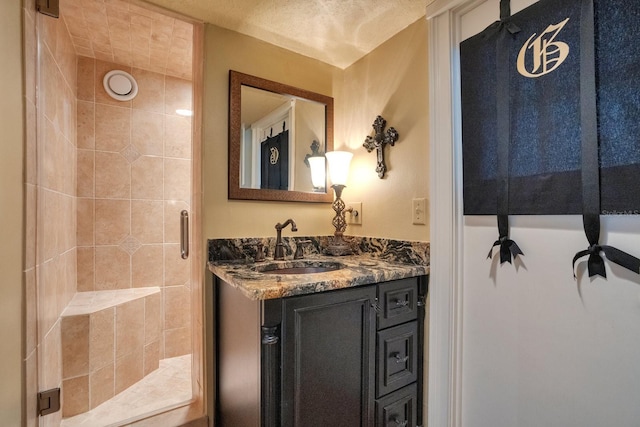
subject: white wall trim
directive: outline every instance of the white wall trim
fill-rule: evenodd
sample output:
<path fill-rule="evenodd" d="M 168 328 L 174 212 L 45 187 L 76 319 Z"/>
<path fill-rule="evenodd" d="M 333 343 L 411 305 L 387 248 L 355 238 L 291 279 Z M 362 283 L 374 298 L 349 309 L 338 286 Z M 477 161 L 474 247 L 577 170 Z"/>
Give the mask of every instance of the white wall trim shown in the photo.
<path fill-rule="evenodd" d="M 437 18 L 440 15 L 449 15 L 451 11 L 459 6 L 470 3 L 470 0 L 435 0 L 427 6 L 426 9 L 426 15 L 427 19 Z"/>

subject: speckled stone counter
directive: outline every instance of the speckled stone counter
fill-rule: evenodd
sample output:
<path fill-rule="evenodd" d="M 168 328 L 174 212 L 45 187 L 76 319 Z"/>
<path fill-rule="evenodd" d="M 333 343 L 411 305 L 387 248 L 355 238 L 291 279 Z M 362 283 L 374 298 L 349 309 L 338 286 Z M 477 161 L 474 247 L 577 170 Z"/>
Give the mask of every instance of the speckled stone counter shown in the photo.
<path fill-rule="evenodd" d="M 276 242 L 271 238 L 222 239 L 208 240 L 209 258 L 208 269 L 224 281 L 239 290 L 250 299 L 259 300 L 278 298 L 339 289 L 429 274 L 429 244 L 425 242 L 409 242 L 385 239 L 350 237 L 349 242 L 354 255 L 338 257 L 326 255 L 325 249 L 331 237 L 309 237 L 283 238 L 286 255 L 284 261 L 274 261 L 271 257 Z M 301 262 L 292 259 L 298 242 L 303 240 L 311 241 L 304 245 L 304 257 L 302 261 L 305 266 L 321 265 L 326 262 L 339 263 L 344 267 L 333 271 L 309 274 L 288 274 L 266 273 L 258 271 L 267 264 L 282 263 L 281 267 L 299 267 Z M 262 243 L 268 251 L 267 260 L 260 262 L 254 262 L 257 243 Z"/>

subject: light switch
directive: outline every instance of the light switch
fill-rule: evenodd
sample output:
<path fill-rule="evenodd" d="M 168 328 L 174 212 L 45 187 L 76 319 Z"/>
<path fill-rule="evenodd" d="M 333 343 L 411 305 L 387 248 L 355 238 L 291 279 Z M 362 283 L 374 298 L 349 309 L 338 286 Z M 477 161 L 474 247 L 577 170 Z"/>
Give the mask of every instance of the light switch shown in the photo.
<path fill-rule="evenodd" d="M 418 198 L 412 200 L 412 223 L 418 225 L 422 225 L 426 224 L 426 198 Z"/>

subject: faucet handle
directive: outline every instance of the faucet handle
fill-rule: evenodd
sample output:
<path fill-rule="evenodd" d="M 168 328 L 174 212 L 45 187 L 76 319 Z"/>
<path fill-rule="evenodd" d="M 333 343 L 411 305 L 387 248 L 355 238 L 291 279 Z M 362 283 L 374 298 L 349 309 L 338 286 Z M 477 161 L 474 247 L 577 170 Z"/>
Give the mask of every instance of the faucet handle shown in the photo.
<path fill-rule="evenodd" d="M 261 262 L 265 260 L 265 257 L 264 246 L 262 242 L 258 242 L 256 245 L 256 256 L 255 261 L 257 262 Z"/>
<path fill-rule="evenodd" d="M 296 242 L 296 250 L 294 255 L 294 259 L 303 259 L 304 255 L 304 253 L 303 249 L 305 245 L 310 243 L 313 241 L 309 240 L 299 240 L 297 241 Z"/>
<path fill-rule="evenodd" d="M 264 245 L 262 242 L 258 242 L 253 245 L 245 245 L 245 247 L 251 247 L 255 246 L 256 250 L 256 254 L 254 260 L 256 262 L 260 262 L 265 261 L 265 254 Z"/>

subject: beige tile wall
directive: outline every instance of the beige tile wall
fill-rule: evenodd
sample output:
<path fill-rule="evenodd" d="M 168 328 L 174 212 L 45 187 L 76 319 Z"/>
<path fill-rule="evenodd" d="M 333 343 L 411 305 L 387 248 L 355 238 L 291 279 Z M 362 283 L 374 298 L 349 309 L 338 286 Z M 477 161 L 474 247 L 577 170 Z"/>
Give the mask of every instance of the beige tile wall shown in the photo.
<path fill-rule="evenodd" d="M 78 104 L 77 137 L 78 141 L 77 192 L 78 292 L 153 286 L 162 286 L 162 329 L 159 343 L 161 358 L 191 353 L 189 262 L 180 258 L 179 237 L 179 212 L 190 207 L 191 159 L 191 118 L 177 115 L 176 109 L 192 109 L 192 85 L 190 81 L 171 76 L 80 56 L 78 60 Z M 103 76 L 112 69 L 121 69 L 132 74 L 139 84 L 139 94 L 131 101 L 116 101 L 108 96 L 102 86 Z"/>
<path fill-rule="evenodd" d="M 62 7 L 65 12 L 65 20 L 70 31 L 76 52 L 80 55 L 184 78 L 190 79 L 192 74 L 193 25 L 148 9 L 128 0 L 62 0 Z"/>

